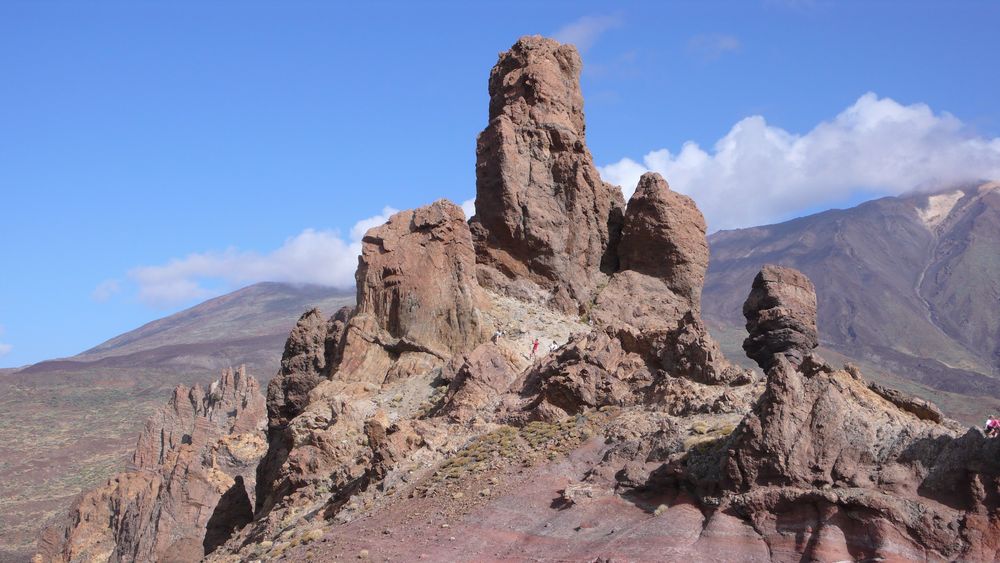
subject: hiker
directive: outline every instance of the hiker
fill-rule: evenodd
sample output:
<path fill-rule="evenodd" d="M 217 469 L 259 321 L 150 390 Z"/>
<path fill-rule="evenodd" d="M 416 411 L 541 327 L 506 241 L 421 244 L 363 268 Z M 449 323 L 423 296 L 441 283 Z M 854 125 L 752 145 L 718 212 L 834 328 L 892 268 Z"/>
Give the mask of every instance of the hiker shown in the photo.
<path fill-rule="evenodd" d="M 539 345 L 539 341 L 536 337 L 533 342 L 531 356 L 535 356 Z"/>
<path fill-rule="evenodd" d="M 995 415 L 991 415 L 986 422 L 985 431 L 985 435 L 988 437 L 993 438 L 1000 434 L 1000 422 Z"/>
<path fill-rule="evenodd" d="M 498 329 L 499 330 L 496 330 L 492 337 L 492 341 L 495 345 L 499 340 L 502 335 L 502 331 Z"/>

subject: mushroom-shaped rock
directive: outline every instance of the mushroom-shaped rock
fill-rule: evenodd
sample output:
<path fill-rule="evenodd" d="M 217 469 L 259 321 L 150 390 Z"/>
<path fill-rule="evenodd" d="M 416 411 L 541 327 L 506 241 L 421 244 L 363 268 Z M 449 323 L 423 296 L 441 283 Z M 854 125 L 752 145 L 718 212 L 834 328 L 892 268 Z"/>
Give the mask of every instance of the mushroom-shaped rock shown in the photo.
<path fill-rule="evenodd" d="M 743 311 L 747 321 L 746 326 L 749 336 L 744 340 L 743 347 L 749 357 L 755 361 L 766 372 L 776 365 L 776 356 L 784 356 L 795 368 L 801 364 L 805 356 L 818 345 L 818 334 L 816 320 L 817 300 L 814 286 L 807 276 L 792 268 L 770 265 L 765 265 L 754 279 L 751 291 L 743 306 Z"/>

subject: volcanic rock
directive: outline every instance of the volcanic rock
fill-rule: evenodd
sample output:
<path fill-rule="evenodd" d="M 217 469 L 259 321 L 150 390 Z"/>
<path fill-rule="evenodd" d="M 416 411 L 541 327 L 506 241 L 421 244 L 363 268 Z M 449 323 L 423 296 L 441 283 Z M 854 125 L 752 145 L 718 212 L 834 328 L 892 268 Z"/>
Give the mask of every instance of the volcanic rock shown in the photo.
<path fill-rule="evenodd" d="M 485 343 L 463 357 L 460 363 L 454 360 L 445 370 L 455 372 L 449 375 L 450 381 L 449 387 L 437 414 L 445 415 L 456 421 L 464 422 L 472 419 L 479 415 L 488 415 L 497 401 L 510 386 L 519 375 L 510 362 L 495 344 Z"/>
<path fill-rule="evenodd" d="M 582 63 L 575 47 L 537 36 L 521 38 L 509 51 L 502 53 L 489 78 L 489 123 L 477 141 L 477 176 L 476 214 L 471 221 L 478 260 L 484 268 L 498 270 L 502 276 L 481 275 L 481 279 L 503 284 L 504 276 L 512 283 L 529 279 L 549 293 L 549 304 L 564 312 L 579 313 L 590 303 L 599 284 L 615 269 L 617 236 L 621 226 L 624 201 L 619 189 L 602 181 L 585 142 L 583 100 L 579 84 Z"/>
<path fill-rule="evenodd" d="M 113 559 L 119 561 L 195 561 L 213 550 L 252 518 L 252 498 L 257 464 L 264 452 L 265 401 L 256 381 L 241 369 L 237 371 L 228 370 L 205 392 L 198 385 L 190 389 L 179 385 L 168 404 L 149 419 L 137 443 L 130 470 L 115 476 L 104 485 L 80 496 L 63 524 L 47 529 L 39 543 L 39 557 L 44 561 L 85 561 Z"/>
<path fill-rule="evenodd" d="M 281 479 L 282 468 L 293 445 L 289 422 L 301 414 L 309 403 L 309 393 L 330 375 L 328 361 L 335 354 L 331 349 L 340 336 L 332 333 L 344 331 L 344 318 L 350 312 L 343 309 L 328 321 L 324 321 L 319 309 L 312 309 L 301 316 L 286 342 L 279 370 L 268 386 L 267 401 L 268 420 L 267 451 L 257 470 L 256 478 L 257 490 L 255 511 L 267 512 L 286 491 L 280 489 L 274 484 Z"/>
<path fill-rule="evenodd" d="M 727 363 L 701 320 L 700 309 L 701 290 L 708 264 L 709 255 L 704 217 L 690 198 L 672 191 L 659 174 L 650 172 L 643 175 L 627 207 L 621 241 L 618 246 L 619 270 L 596 298 L 591 315 L 599 326 L 610 328 L 629 350 L 656 361 L 660 367 L 673 375 L 687 377 L 699 382 L 716 383 L 746 379 L 746 374 Z"/>
<path fill-rule="evenodd" d="M 599 331 L 587 334 L 574 335 L 567 344 L 547 356 L 530 370 L 512 387 L 520 391 L 504 399 L 505 420 L 516 423 L 534 420 L 551 421 L 592 408 L 640 404 L 649 396 L 654 379 L 640 356 L 623 349 L 619 340 Z"/>
<path fill-rule="evenodd" d="M 801 363 L 804 357 L 818 345 L 818 335 L 816 322 L 817 300 L 813 284 L 804 274 L 791 268 L 771 265 L 765 265 L 754 279 L 751 291 L 742 308 L 747 320 L 746 327 L 749 335 L 742 345 L 749 357 L 758 363 L 765 372 L 775 365 L 780 354 L 795 367 Z"/>
<path fill-rule="evenodd" d="M 300 413 L 308 403 L 308 394 L 317 384 L 328 377 L 327 357 L 329 326 L 318 309 L 312 309 L 301 316 L 286 342 L 279 372 L 269 383 L 267 389 L 267 401 L 269 426 L 283 426 Z"/>
<path fill-rule="evenodd" d="M 687 309 L 700 313 L 701 293 L 709 260 L 709 250 L 706 237 L 706 224 L 703 216 L 691 198 L 671 190 L 668 184 L 657 172 L 647 172 L 642 176 L 634 193 L 628 202 L 621 239 L 618 249 L 620 271 L 633 271 L 663 280 L 672 293 L 684 302 Z"/>
<path fill-rule="evenodd" d="M 342 358 L 336 378 L 345 381 L 367 381 L 382 385 L 388 378 L 404 377 L 440 365 L 453 355 L 470 350 L 484 340 L 486 332 L 480 312 L 485 303 L 475 275 L 475 255 L 470 232 L 461 208 L 445 200 L 440 200 L 428 206 L 394 214 L 386 224 L 372 229 L 365 235 L 357 275 L 358 305 L 345 330 Z"/>

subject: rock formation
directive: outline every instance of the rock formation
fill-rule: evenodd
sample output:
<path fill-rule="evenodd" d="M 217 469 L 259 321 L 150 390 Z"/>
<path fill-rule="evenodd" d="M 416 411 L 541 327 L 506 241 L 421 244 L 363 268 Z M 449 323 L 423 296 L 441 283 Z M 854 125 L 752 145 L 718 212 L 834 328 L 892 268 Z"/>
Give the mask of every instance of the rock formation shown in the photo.
<path fill-rule="evenodd" d="M 489 342 L 479 346 L 469 354 L 452 361 L 445 371 L 454 372 L 449 375 L 450 383 L 437 414 L 443 414 L 458 422 L 466 422 L 478 417 L 488 418 L 499 397 L 507 390 L 519 375 L 511 363 L 497 346 Z"/>
<path fill-rule="evenodd" d="M 476 213 L 471 222 L 484 283 L 500 288 L 530 280 L 546 291 L 546 301 L 562 311 L 579 314 L 591 301 L 599 285 L 615 268 L 615 250 L 624 204 L 620 190 L 602 181 L 585 143 L 583 100 L 579 85 L 582 62 L 574 47 L 536 36 L 522 38 L 508 51 L 501 54 L 489 77 L 489 123 L 477 141 L 477 178 Z"/>
<path fill-rule="evenodd" d="M 655 360 L 660 367 L 674 375 L 682 375 L 701 382 L 712 383 L 746 379 L 746 374 L 727 363 L 701 320 L 700 301 L 709 255 L 704 217 L 690 198 L 672 191 L 659 174 L 650 172 L 643 175 L 627 207 L 621 239 L 617 251 L 618 270 L 596 298 L 591 314 L 598 326 L 608 327 L 620 338 L 628 349 Z"/>
<path fill-rule="evenodd" d="M 470 350 L 485 339 L 486 331 L 479 312 L 484 303 L 475 274 L 475 255 L 470 232 L 461 208 L 443 199 L 431 205 L 416 210 L 397 213 L 384 225 L 370 230 L 365 236 L 357 274 L 358 305 L 346 328 L 343 356 L 337 377 L 342 380 L 367 381 L 380 384 L 388 378 L 401 378 L 441 364 L 454 354 Z"/>
<path fill-rule="evenodd" d="M 170 402 L 148 420 L 136 446 L 130 470 L 114 476 L 105 485 L 78 497 L 64 523 L 47 530 L 38 545 L 41 561 L 196 561 L 222 544 L 235 531 L 251 520 L 255 469 L 265 449 L 263 426 L 265 419 L 265 401 L 256 380 L 241 369 L 236 371 L 228 370 L 206 392 L 198 385 L 190 389 L 178 385 Z"/>
<path fill-rule="evenodd" d="M 254 519 L 226 541 L 229 531 L 246 522 L 248 498 L 219 489 L 212 502 L 226 510 L 197 523 L 198 537 L 168 531 L 77 541 L 59 554 L 163 541 L 185 558 L 198 538 L 206 549 L 226 540 L 209 560 L 453 559 L 654 560 L 995 560 L 1000 551 L 1000 445 L 974 429 L 963 434 L 932 405 L 864 381 L 855 368 L 836 370 L 812 352 L 816 345 L 816 298 L 811 281 L 796 271 L 768 266 L 759 274 L 744 307 L 749 333 L 744 349 L 766 371 L 766 382 L 727 363 L 702 324 L 700 295 L 708 260 L 704 220 L 691 199 L 671 191 L 659 175 L 646 174 L 623 214 L 620 197 L 599 180 L 584 144 L 577 52 L 547 39 L 525 37 L 501 57 L 490 78 L 490 124 L 479 139 L 477 168 L 477 215 L 468 227 L 459 208 L 445 201 L 398 214 L 366 235 L 357 274 L 358 305 L 327 320 L 317 311 L 306 312 L 290 335 L 279 372 L 268 388 L 268 452 L 258 467 Z M 175 448 L 185 452 L 185 434 L 172 430 L 159 433 L 170 446 L 161 451 L 147 437 L 140 441 L 143 463 L 168 463 Z M 132 512 L 106 510 L 97 514 L 104 522 Z M 140 483 L 127 491 L 144 499 Z"/>
<path fill-rule="evenodd" d="M 743 310 L 747 320 L 746 327 L 749 335 L 742 345 L 749 357 L 757 362 L 766 371 L 776 364 L 778 356 L 782 356 L 795 367 L 802 363 L 803 358 L 819 344 L 816 320 L 817 302 L 814 286 L 806 276 L 794 269 L 766 264 L 754 279 L 751 292 L 743 306 Z"/>

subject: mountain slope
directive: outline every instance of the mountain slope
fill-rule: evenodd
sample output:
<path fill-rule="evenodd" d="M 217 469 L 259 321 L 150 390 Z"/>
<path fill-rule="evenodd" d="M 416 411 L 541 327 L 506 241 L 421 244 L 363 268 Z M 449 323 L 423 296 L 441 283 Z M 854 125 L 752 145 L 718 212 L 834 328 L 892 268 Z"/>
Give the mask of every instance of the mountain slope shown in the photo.
<path fill-rule="evenodd" d="M 741 304 L 750 281 L 763 263 L 775 263 L 800 269 L 814 280 L 820 297 L 819 318 L 822 344 L 848 357 L 878 362 L 901 376 L 941 391 L 1000 398 L 1000 385 L 994 377 L 1000 370 L 998 331 L 1000 319 L 1000 184 L 990 183 L 936 193 L 884 198 L 844 210 L 833 210 L 775 225 L 715 233 L 710 238 L 712 257 L 704 293 L 705 315 L 719 326 L 742 326 Z"/>
<path fill-rule="evenodd" d="M 315 286 L 260 283 L 214 299 L 125 333 L 77 356 L 40 363 L 0 375 L 0 471 L 0 561 L 26 559 L 43 520 L 70 503 L 69 499 L 123 467 L 125 457 L 146 417 L 157 408 L 175 385 L 206 384 L 218 377 L 222 369 L 243 364 L 263 384 L 277 371 L 284 339 L 298 317 L 309 308 L 318 307 L 329 314 L 355 300 L 354 294 Z"/>

